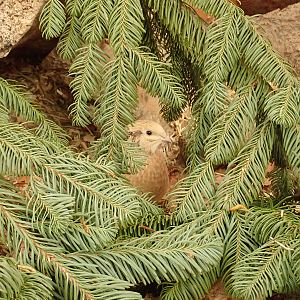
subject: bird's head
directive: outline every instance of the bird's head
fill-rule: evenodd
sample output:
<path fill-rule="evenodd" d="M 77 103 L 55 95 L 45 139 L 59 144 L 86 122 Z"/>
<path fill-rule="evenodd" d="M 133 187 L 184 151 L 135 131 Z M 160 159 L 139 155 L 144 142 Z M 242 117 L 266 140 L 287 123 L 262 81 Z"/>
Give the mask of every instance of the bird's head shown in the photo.
<path fill-rule="evenodd" d="M 129 135 L 131 140 L 136 142 L 149 154 L 155 153 L 159 149 L 172 141 L 161 125 L 156 122 L 149 120 L 137 120 L 136 122 L 129 126 Z"/>

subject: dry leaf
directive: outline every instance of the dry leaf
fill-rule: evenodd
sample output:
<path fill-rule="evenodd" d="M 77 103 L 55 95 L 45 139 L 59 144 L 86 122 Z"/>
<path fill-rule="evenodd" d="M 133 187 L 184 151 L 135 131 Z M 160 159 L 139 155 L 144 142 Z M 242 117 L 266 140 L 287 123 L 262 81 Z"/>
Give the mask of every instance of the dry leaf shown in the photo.
<path fill-rule="evenodd" d="M 263 184 L 264 187 L 266 187 L 270 186 L 272 182 L 271 182 L 270 178 L 265 178 L 265 180 Z"/>
<path fill-rule="evenodd" d="M 24 189 L 28 184 L 30 180 L 31 176 L 22 176 L 14 178 L 13 182 L 12 180 L 13 185 L 20 189 Z"/>
<path fill-rule="evenodd" d="M 273 91 L 278 91 L 279 87 L 274 83 L 272 82 L 268 82 L 268 83 Z"/>
<path fill-rule="evenodd" d="M 269 163 L 267 167 L 266 172 L 269 173 L 273 171 L 275 167 L 275 163 L 273 162 L 274 163 Z"/>
<path fill-rule="evenodd" d="M 229 211 L 232 212 L 238 211 L 241 210 L 247 210 L 249 209 L 245 206 L 241 204 L 239 204 L 235 206 L 230 208 Z"/>

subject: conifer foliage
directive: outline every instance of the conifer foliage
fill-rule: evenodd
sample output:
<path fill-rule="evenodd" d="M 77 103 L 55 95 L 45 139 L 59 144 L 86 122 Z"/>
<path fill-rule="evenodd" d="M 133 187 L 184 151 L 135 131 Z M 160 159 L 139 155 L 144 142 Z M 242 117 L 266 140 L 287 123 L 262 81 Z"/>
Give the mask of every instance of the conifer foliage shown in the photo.
<path fill-rule="evenodd" d="M 40 25 L 44 38 L 60 38 L 56 49 L 62 58 L 71 61 L 70 74 L 72 78 L 70 88 L 75 99 L 69 113 L 75 125 L 84 126 L 93 123 L 98 126 L 102 137 L 94 144 L 94 155 L 89 157 L 74 153 L 67 147 L 67 138 L 62 129 L 43 115 L 33 103 L 25 87 L 0 78 L 0 235 L 2 244 L 7 253 L 0 260 L 0 299 L 85 299 L 142 299 L 142 295 L 132 289 L 133 285 L 155 283 L 162 286 L 161 300 L 201 299 L 217 279 L 221 277 L 228 295 L 248 300 L 264 299 L 275 293 L 293 293 L 300 285 L 300 217 L 295 195 L 300 185 L 300 86 L 294 72 L 257 32 L 253 21 L 228 0 L 48 0 L 41 14 Z M 163 114 L 167 121 L 176 120 L 187 106 L 192 110 L 191 130 L 187 136 L 187 173 L 168 196 L 168 201 L 175 210 L 166 217 L 163 210 L 141 195 L 122 178 L 121 174 L 135 163 L 136 148 L 127 142 L 126 126 L 134 121 L 134 113 L 137 106 L 137 84 L 160 99 Z M 36 127 L 12 123 L 10 113 L 21 116 Z M 220 184 L 215 181 L 215 171 L 220 164 L 226 166 L 226 172 Z M 109 59 L 101 46 L 105 40 L 111 47 L 115 56 Z M 272 189 L 268 194 L 262 189 L 266 176 L 271 177 Z M 92 116 L 88 107 L 89 101 L 95 101 L 96 109 Z M 275 166 L 271 174 L 265 174 L 271 161 Z M 18 186 L 14 178 L 23 178 L 26 184 Z"/>

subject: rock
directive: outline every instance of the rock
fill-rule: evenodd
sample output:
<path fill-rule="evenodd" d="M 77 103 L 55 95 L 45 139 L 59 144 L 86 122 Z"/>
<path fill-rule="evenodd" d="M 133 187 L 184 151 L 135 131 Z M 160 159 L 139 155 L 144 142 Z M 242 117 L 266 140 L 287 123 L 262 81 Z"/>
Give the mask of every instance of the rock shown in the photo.
<path fill-rule="evenodd" d="M 298 4 L 291 5 L 286 8 L 282 10 L 276 10 L 266 14 L 255 17 L 255 20 L 259 25 L 258 29 L 262 35 L 266 37 L 272 44 L 274 49 L 289 62 L 289 64 L 293 66 L 299 78 L 300 78 L 300 38 L 299 40 L 300 32 L 300 3 L 296 3 Z"/>
<path fill-rule="evenodd" d="M 0 58 L 7 56 L 13 48 L 15 50 L 11 53 L 20 54 L 23 56 L 33 56 L 40 55 L 38 56 L 46 55 L 55 46 L 53 41 L 47 41 L 41 38 L 41 34 L 38 27 L 38 17 L 40 12 L 47 0 L 0 0 L 0 21 L 1 25 L 0 47 Z"/>
<path fill-rule="evenodd" d="M 248 0 L 240 0 L 241 4 L 239 5 L 242 7 L 246 14 L 250 15 L 259 14 L 264 14 L 277 9 L 281 9 L 286 7 L 289 5 L 294 4 L 299 2 L 299 0 Z"/>

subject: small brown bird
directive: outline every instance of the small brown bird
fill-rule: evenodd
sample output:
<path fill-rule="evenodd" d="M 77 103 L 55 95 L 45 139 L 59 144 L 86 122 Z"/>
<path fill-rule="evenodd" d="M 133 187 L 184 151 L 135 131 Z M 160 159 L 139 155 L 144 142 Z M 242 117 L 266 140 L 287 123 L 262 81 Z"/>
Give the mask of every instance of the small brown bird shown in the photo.
<path fill-rule="evenodd" d="M 132 185 L 136 187 L 143 192 L 152 194 L 154 200 L 161 205 L 162 198 L 167 191 L 169 186 L 169 175 L 165 155 L 163 151 L 165 145 L 172 142 L 170 138 L 160 124 L 150 120 L 137 120 L 134 124 L 129 127 L 129 135 L 131 140 L 137 142 L 140 147 L 143 148 L 148 156 L 144 168 L 136 174 L 128 175 L 126 176 Z"/>

